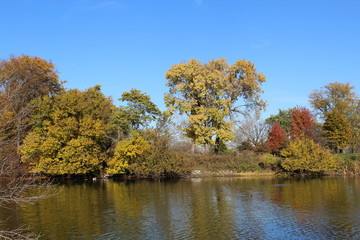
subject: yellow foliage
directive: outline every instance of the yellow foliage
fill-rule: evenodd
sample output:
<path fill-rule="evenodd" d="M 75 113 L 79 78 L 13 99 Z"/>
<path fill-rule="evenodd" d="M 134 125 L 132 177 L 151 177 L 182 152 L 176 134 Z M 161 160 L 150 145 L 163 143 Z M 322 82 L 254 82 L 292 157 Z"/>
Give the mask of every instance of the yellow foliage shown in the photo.
<path fill-rule="evenodd" d="M 36 128 L 27 135 L 20 149 L 22 157 L 22 161 L 30 164 L 32 172 L 58 175 L 67 174 L 77 174 L 98 173 L 102 168 L 102 164 L 106 159 L 106 151 L 109 146 L 109 142 L 107 133 L 112 105 L 111 101 L 103 96 L 99 89 L 95 87 L 84 92 L 77 90 L 71 90 L 55 97 L 54 102 L 49 107 L 49 102 L 46 101 L 37 109 L 38 113 L 39 122 Z M 46 116 L 43 120 L 42 116 Z"/>
<path fill-rule="evenodd" d="M 261 85 L 265 80 L 265 76 L 261 73 L 257 73 L 253 63 L 243 60 L 239 60 L 232 65 L 228 64 L 225 58 L 212 60 L 204 64 L 194 58 L 184 63 L 174 65 L 166 72 L 165 76 L 168 80 L 167 85 L 170 89 L 169 93 L 165 95 L 165 102 L 171 113 L 178 110 L 180 114 L 184 114 L 188 115 L 189 125 L 183 129 L 188 137 L 196 144 L 210 144 L 216 148 L 220 148 L 219 144 L 223 144 L 227 141 L 233 139 L 232 128 L 232 121 L 227 121 L 232 113 L 235 113 L 246 110 L 241 108 L 237 104 L 250 107 L 259 110 L 263 109 L 266 105 L 264 101 L 260 100 L 261 89 Z"/>
<path fill-rule="evenodd" d="M 123 140 L 119 142 L 115 149 L 115 153 L 113 158 L 108 162 L 109 167 L 108 169 L 108 173 L 113 174 L 120 174 L 125 173 L 128 169 L 129 165 L 133 164 L 137 159 L 142 157 L 148 151 L 149 151 L 151 146 L 149 142 L 142 137 L 136 132 L 132 132 L 130 140 Z"/>
<path fill-rule="evenodd" d="M 315 143 L 312 139 L 302 138 L 299 138 L 292 140 L 288 146 L 279 153 L 286 159 L 280 164 L 284 169 L 289 171 L 302 173 L 305 172 L 321 172 L 335 170 L 339 169 L 339 165 L 334 156 L 326 149 L 322 148 L 319 144 Z"/>

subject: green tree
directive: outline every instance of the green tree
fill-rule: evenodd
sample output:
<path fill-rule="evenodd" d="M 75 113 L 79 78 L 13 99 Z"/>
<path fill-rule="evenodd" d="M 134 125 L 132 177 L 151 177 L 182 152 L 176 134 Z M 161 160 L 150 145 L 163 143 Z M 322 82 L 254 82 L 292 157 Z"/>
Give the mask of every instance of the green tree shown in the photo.
<path fill-rule="evenodd" d="M 54 98 L 54 102 L 52 104 L 49 98 L 45 99 L 34 114 L 33 121 L 37 123 L 35 128 L 26 137 L 23 144 L 20 149 L 22 160 L 30 165 L 32 172 L 39 173 L 44 173 L 54 175 L 99 173 L 106 160 L 106 151 L 110 148 L 111 144 L 107 135 L 110 128 L 110 118 L 113 108 L 112 101 L 101 93 L 100 86 L 96 86 L 85 91 L 70 90 Z"/>
<path fill-rule="evenodd" d="M 38 57 L 24 56 L 11 56 L 8 60 L 0 61 L 0 156 L 4 165 L 13 165 L 17 170 L 20 158 L 17 153 L 17 150 L 26 135 L 30 130 L 32 126 L 28 119 L 32 112 L 35 106 L 39 103 L 41 98 L 45 96 L 51 97 L 59 93 L 63 90 L 62 83 L 59 79 L 54 64 Z M 7 167 L 3 165 L 1 169 L 6 169 Z"/>
<path fill-rule="evenodd" d="M 318 144 L 311 139 L 305 138 L 297 138 L 292 140 L 287 147 L 280 152 L 281 156 L 285 157 L 285 160 L 282 161 L 281 165 L 285 170 L 298 173 L 307 173 L 305 172 L 314 173 L 320 173 L 325 171 L 338 170 L 339 165 L 332 154 L 327 150 L 323 148 Z"/>
<path fill-rule="evenodd" d="M 186 136 L 192 140 L 194 144 L 207 146 L 208 145 L 213 146 L 216 154 L 226 142 L 234 138 L 232 117 L 236 114 L 250 109 L 260 110 L 264 108 L 266 104 L 259 98 L 262 92 L 261 85 L 265 80 L 265 76 L 261 73 L 257 73 L 253 63 L 249 61 L 241 60 L 236 61 L 233 65 L 229 65 L 225 58 L 212 60 L 205 64 L 197 60 L 193 59 L 184 63 L 173 65 L 166 73 L 167 85 L 170 89 L 168 94 L 165 95 L 165 102 L 171 113 L 177 111 L 188 116 L 188 124 L 184 129 Z"/>
<path fill-rule="evenodd" d="M 118 141 L 121 137 L 126 137 L 130 135 L 131 130 L 139 130 L 148 127 L 150 123 L 156 120 L 161 117 L 162 113 L 158 108 L 151 100 L 150 96 L 137 89 L 131 89 L 130 92 L 124 92 L 119 100 L 127 103 L 127 106 L 121 106 L 115 109 L 112 119 L 113 119 L 113 124 L 116 129 L 117 133 L 117 137 Z"/>
<path fill-rule="evenodd" d="M 291 121 L 292 109 L 284 110 L 279 109 L 278 112 L 279 110 L 278 114 L 274 115 L 272 115 L 264 121 L 266 122 L 266 123 L 271 125 L 275 123 L 276 122 L 278 122 L 286 132 L 287 133 L 291 132 L 290 131 L 291 125 Z"/>

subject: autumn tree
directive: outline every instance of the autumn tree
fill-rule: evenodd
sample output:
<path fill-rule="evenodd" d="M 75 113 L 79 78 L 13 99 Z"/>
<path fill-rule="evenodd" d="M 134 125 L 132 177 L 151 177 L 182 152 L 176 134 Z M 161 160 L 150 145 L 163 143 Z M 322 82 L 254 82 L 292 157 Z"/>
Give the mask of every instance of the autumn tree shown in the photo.
<path fill-rule="evenodd" d="M 281 148 L 283 147 L 286 140 L 286 133 L 285 131 L 280 124 L 281 123 L 275 122 L 272 126 L 268 134 L 267 144 L 272 153 L 278 153 Z"/>
<path fill-rule="evenodd" d="M 335 82 L 327 85 L 320 90 L 316 90 L 310 94 L 310 102 L 313 107 L 318 113 L 321 119 L 329 122 L 323 127 L 328 126 L 325 130 L 328 136 L 342 135 L 349 137 L 348 144 L 354 147 L 360 139 L 360 117 L 359 113 L 360 101 L 357 95 L 354 91 L 354 87 L 347 83 L 341 83 Z M 350 125 L 350 127 L 338 126 L 334 126 L 335 123 L 340 124 Z M 336 133 L 330 133 L 331 131 L 336 129 Z M 344 132 L 340 133 L 341 128 Z M 330 124 L 333 127 L 329 127 Z M 330 142 L 334 140 L 330 140 Z"/>
<path fill-rule="evenodd" d="M 342 153 L 344 148 L 349 145 L 350 142 L 352 138 L 351 133 L 352 135 L 352 131 L 350 123 L 349 123 L 344 114 L 338 111 L 333 111 L 329 113 L 328 113 L 324 122 L 323 127 L 326 136 L 328 140 L 328 145 L 334 152 L 338 152 Z"/>
<path fill-rule="evenodd" d="M 290 127 L 290 134 L 292 138 L 307 137 L 313 138 L 312 137 L 316 123 L 315 119 L 311 112 L 307 108 L 303 107 L 297 107 L 292 110 Z"/>
<path fill-rule="evenodd" d="M 21 144 L 25 136 L 32 127 L 28 119 L 34 108 L 40 101 L 41 98 L 45 96 L 51 97 L 62 91 L 62 82 L 60 81 L 54 64 L 39 57 L 23 56 L 11 56 L 8 60 L 0 61 L 0 152 L 3 162 L 16 166 L 20 160 L 17 154 L 17 149 Z"/>
<path fill-rule="evenodd" d="M 188 124 L 184 129 L 186 136 L 192 140 L 194 144 L 198 145 L 213 146 L 215 153 L 219 152 L 221 148 L 228 141 L 234 138 L 232 117 L 236 114 L 248 109 L 262 110 L 265 106 L 265 102 L 260 99 L 260 94 L 262 93 L 261 84 L 265 81 L 265 77 L 262 73 L 258 73 L 255 68 L 253 63 L 249 61 L 241 60 L 236 61 L 233 65 L 229 65 L 224 57 L 220 59 L 212 60 L 204 64 L 197 60 L 193 59 L 183 63 L 174 65 L 167 71 L 165 75 L 169 89 L 169 93 L 165 95 L 165 102 L 171 113 L 177 111 L 181 114 L 186 114 L 188 118 Z"/>
<path fill-rule="evenodd" d="M 341 83 L 336 82 L 328 84 L 319 90 L 314 90 L 310 95 L 310 102 L 313 107 L 324 121 L 328 113 L 335 111 L 339 111 L 344 113 L 346 117 L 352 116 L 354 109 L 357 105 L 359 100 L 355 92 L 353 90 L 355 88 L 348 83 Z"/>
<path fill-rule="evenodd" d="M 112 101 L 101 93 L 100 86 L 96 86 L 83 92 L 75 89 L 54 97 L 54 101 L 51 105 L 50 98 L 46 98 L 43 103 L 37 108 L 32 120 L 37 123 L 35 127 L 26 137 L 23 144 L 20 149 L 22 157 L 22 161 L 27 162 L 31 167 L 31 171 L 37 173 L 42 173 L 54 175 L 99 173 L 107 158 L 106 154 L 112 143 L 107 136 L 110 128 L 110 118 L 113 108 Z"/>

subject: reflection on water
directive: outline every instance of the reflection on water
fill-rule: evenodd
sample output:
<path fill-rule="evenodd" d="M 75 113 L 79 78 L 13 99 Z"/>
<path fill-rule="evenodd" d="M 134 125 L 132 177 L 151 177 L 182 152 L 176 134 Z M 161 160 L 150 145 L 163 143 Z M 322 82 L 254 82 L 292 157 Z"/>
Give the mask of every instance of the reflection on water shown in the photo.
<path fill-rule="evenodd" d="M 1 210 L 0 215 L 2 219 L 8 219 L 6 223 L 10 228 L 25 224 L 31 226 L 34 231 L 41 232 L 43 239 L 360 239 L 360 178 L 335 178 L 296 180 L 267 178 L 218 178 L 216 179 L 203 179 L 183 180 L 175 182 L 151 182 L 147 181 L 127 182 L 102 181 L 65 184 L 57 186 L 61 190 L 59 194 L 34 205 L 20 207 L 12 206 Z"/>

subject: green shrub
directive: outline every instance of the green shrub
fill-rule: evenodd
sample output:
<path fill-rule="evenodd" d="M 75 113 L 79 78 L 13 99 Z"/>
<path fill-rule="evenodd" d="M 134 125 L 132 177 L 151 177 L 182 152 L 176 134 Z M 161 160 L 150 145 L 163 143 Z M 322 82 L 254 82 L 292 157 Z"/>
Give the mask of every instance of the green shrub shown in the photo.
<path fill-rule="evenodd" d="M 277 171 L 281 169 L 281 158 L 280 158 L 268 153 L 261 156 L 259 166 L 264 169 L 275 171 Z"/>
<path fill-rule="evenodd" d="M 338 160 L 341 165 L 341 169 L 343 170 L 343 173 L 349 174 L 347 173 L 354 174 L 359 174 L 360 172 L 360 154 L 356 154 L 354 153 L 352 154 L 338 154 L 336 155 L 336 159 Z"/>
<path fill-rule="evenodd" d="M 236 159 L 231 159 L 229 162 L 228 167 L 229 169 L 240 173 L 241 172 L 253 172 L 261 170 L 261 169 L 258 163 L 250 160 L 244 160 L 236 161 Z"/>

